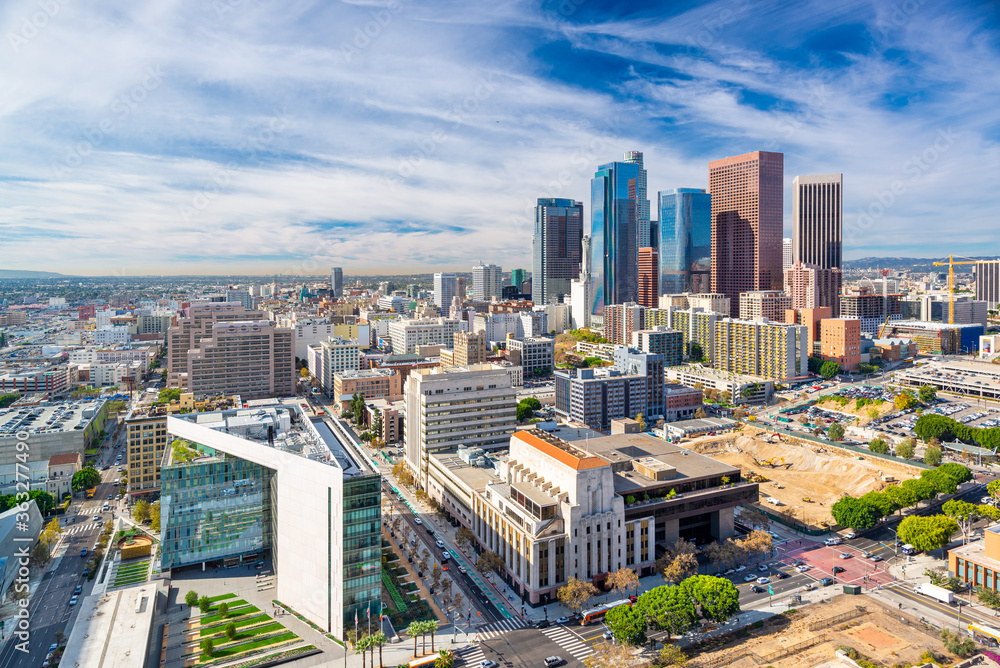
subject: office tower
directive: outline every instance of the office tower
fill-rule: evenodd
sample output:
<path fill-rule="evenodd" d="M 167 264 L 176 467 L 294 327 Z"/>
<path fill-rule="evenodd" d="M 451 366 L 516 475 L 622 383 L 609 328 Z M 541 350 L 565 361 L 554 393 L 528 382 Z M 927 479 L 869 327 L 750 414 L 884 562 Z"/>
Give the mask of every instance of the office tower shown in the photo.
<path fill-rule="evenodd" d="M 447 318 L 428 318 L 421 319 L 393 321 L 389 323 L 389 336 L 391 341 L 392 353 L 395 355 L 412 354 L 417 352 L 418 347 L 426 345 L 439 345 L 447 347 L 453 343 L 454 332 L 467 331 L 469 325 L 466 321 Z"/>
<path fill-rule="evenodd" d="M 740 319 L 749 320 L 763 317 L 772 320 L 782 321 L 786 310 L 792 308 L 792 298 L 779 290 L 763 291 L 745 292 L 740 294 L 740 304 L 739 315 Z"/>
<path fill-rule="evenodd" d="M 590 327 L 593 304 L 592 293 L 594 286 L 591 269 L 591 238 L 588 234 L 582 238 L 582 247 L 581 256 L 582 268 L 578 279 L 571 282 L 571 328 L 577 328 Z"/>
<path fill-rule="evenodd" d="M 165 569 L 202 565 L 205 561 L 249 564 L 269 556 L 277 588 L 271 593 L 322 631 L 339 638 L 381 600 L 381 556 L 380 552 L 381 508 L 380 477 L 377 465 L 349 439 L 341 437 L 322 422 L 315 423 L 293 402 L 167 418 L 168 447 L 162 464 L 161 563 Z M 114 665 L 135 665 L 130 660 Z"/>
<path fill-rule="evenodd" d="M 434 284 L 434 302 L 442 313 L 447 313 L 450 308 L 453 298 L 458 292 L 458 279 L 454 273 L 435 273 L 433 278 Z"/>
<path fill-rule="evenodd" d="M 296 381 L 293 330 L 277 327 L 275 322 L 264 320 L 242 320 L 231 322 L 218 322 L 212 326 L 207 338 L 199 340 L 196 347 L 187 351 L 187 372 L 184 381 L 188 391 L 201 396 L 240 396 L 245 399 L 294 396 Z"/>
<path fill-rule="evenodd" d="M 419 482 L 426 490 L 428 481 L 428 454 L 444 450 L 453 450 L 459 447 L 476 447 L 491 449 L 507 446 L 516 427 L 516 399 L 509 375 L 502 367 L 484 364 L 463 367 L 412 369 L 404 386 L 405 416 L 405 459 L 408 466 L 417 476 Z"/>
<path fill-rule="evenodd" d="M 618 304 L 635 301 L 638 295 L 638 283 L 637 266 L 638 252 L 637 185 L 640 180 L 641 167 L 637 163 L 613 162 L 600 165 L 591 182 L 591 242 L 593 287 L 591 297 L 593 315 L 603 316 L 605 305 Z"/>
<path fill-rule="evenodd" d="M 522 367 L 524 376 L 539 375 L 544 375 L 552 371 L 554 367 L 554 349 L 555 343 L 554 339 L 546 337 L 527 337 L 523 339 L 508 339 L 507 344 L 508 358 L 511 363 Z"/>
<path fill-rule="evenodd" d="M 495 297 L 499 301 L 502 297 L 502 271 L 501 267 L 491 264 L 485 266 L 482 262 L 472 268 L 473 290 L 473 301 L 486 302 L 492 301 Z"/>
<path fill-rule="evenodd" d="M 793 180 L 793 262 L 816 265 L 824 269 L 840 268 L 842 264 L 843 213 L 842 174 L 799 176 Z"/>
<path fill-rule="evenodd" d="M 783 238 L 783 270 L 786 271 L 792 266 L 793 260 L 793 240 L 789 238 Z"/>
<path fill-rule="evenodd" d="M 633 332 L 641 330 L 646 328 L 645 311 L 644 307 L 633 302 L 623 304 L 609 305 L 605 308 L 604 325 L 606 338 L 613 344 L 626 345 L 631 344 Z"/>
<path fill-rule="evenodd" d="M 331 272 L 331 297 L 335 299 L 339 299 L 343 297 L 343 272 L 341 267 L 334 267 Z"/>
<path fill-rule="evenodd" d="M 511 285 L 516 288 L 520 293 L 521 285 L 527 278 L 527 273 L 525 269 L 511 269 Z M 582 213 L 581 215 L 581 235 L 582 233 Z M 578 274 L 574 274 L 573 279 L 575 279 Z"/>
<path fill-rule="evenodd" d="M 655 419 L 663 416 L 664 408 L 664 358 L 662 354 L 645 352 L 625 346 L 615 346 L 613 353 L 613 368 L 627 376 L 646 376 L 646 411 L 642 414 L 648 419 Z"/>
<path fill-rule="evenodd" d="M 652 247 L 651 236 L 650 203 L 647 196 L 647 173 L 644 168 L 642 151 L 625 151 L 624 162 L 628 164 L 633 164 L 639 167 L 635 189 L 637 237 L 637 248 Z"/>
<path fill-rule="evenodd" d="M 778 322 L 740 320 L 725 318 L 715 323 L 715 368 L 726 373 L 754 376 L 780 381 L 805 375 L 808 370 L 807 365 L 808 351 L 806 327 Z"/>
<path fill-rule="evenodd" d="M 128 492 L 130 497 L 158 493 L 160 489 L 160 468 L 163 452 L 167 445 L 166 414 L 162 408 L 137 408 L 129 413 L 130 417 L 125 421 L 127 432 L 128 466 Z"/>
<path fill-rule="evenodd" d="M 256 320 L 266 320 L 267 316 L 264 311 L 247 311 L 239 302 L 194 302 L 182 310 L 174 325 L 168 328 L 166 336 L 167 350 L 168 387 L 185 389 L 186 385 L 186 374 L 188 370 L 188 351 L 198 347 L 201 340 L 212 336 L 212 328 L 216 323 Z"/>
<path fill-rule="evenodd" d="M 658 251 L 654 248 L 640 248 L 638 256 L 638 303 L 648 308 L 656 308 L 658 304 L 659 289 L 658 285 L 659 271 Z"/>
<path fill-rule="evenodd" d="M 711 291 L 712 214 L 711 207 L 711 196 L 702 189 L 688 188 L 679 188 L 658 192 L 659 232 L 660 290 L 662 294 L 674 294 L 686 292 L 707 293 Z"/>
<path fill-rule="evenodd" d="M 978 261 L 975 266 L 975 293 L 976 299 L 987 302 L 988 309 L 996 309 L 1000 301 L 1000 260 Z"/>
<path fill-rule="evenodd" d="M 455 294 L 458 295 L 463 302 L 467 299 L 467 280 L 465 276 L 461 276 L 456 278 L 456 285 Z"/>
<path fill-rule="evenodd" d="M 532 240 L 533 259 L 532 268 L 532 296 L 534 303 L 542 305 L 559 303 L 570 295 L 572 281 L 578 278 L 581 270 L 581 254 L 583 230 L 583 203 L 570 199 L 538 198 L 535 212 L 534 234 Z M 512 283 L 520 291 L 521 283 L 525 280 L 522 269 L 519 277 L 512 271 Z"/>
<path fill-rule="evenodd" d="M 647 376 L 640 374 L 624 375 L 616 369 L 578 369 L 567 371 L 554 371 L 555 385 L 555 411 L 578 423 L 585 424 L 592 429 L 608 432 L 612 420 L 623 418 L 634 418 L 638 413 L 647 413 Z"/>
<path fill-rule="evenodd" d="M 783 154 L 758 151 L 709 162 L 709 192 L 711 196 L 712 228 L 711 291 L 727 295 L 733 304 L 739 303 L 739 293 L 760 290 L 779 290 L 783 288 L 782 263 L 782 216 Z"/>
<path fill-rule="evenodd" d="M 840 293 L 842 280 L 842 271 L 838 268 L 822 268 L 816 265 L 806 264 L 797 261 L 785 271 L 785 293 L 792 298 L 791 309 L 810 309 L 826 307 L 831 309 L 832 314 L 839 314 Z"/>
<path fill-rule="evenodd" d="M 454 362 L 456 366 L 467 366 L 471 364 L 478 364 L 485 363 L 488 351 L 487 346 L 487 340 L 484 332 L 456 331 L 453 335 L 453 346 Z"/>
<path fill-rule="evenodd" d="M 306 358 L 309 369 L 325 391 L 330 393 L 333 389 L 334 377 L 336 373 L 347 370 L 354 371 L 361 369 L 361 346 L 358 340 L 339 336 L 330 336 L 325 340 L 307 346 Z"/>

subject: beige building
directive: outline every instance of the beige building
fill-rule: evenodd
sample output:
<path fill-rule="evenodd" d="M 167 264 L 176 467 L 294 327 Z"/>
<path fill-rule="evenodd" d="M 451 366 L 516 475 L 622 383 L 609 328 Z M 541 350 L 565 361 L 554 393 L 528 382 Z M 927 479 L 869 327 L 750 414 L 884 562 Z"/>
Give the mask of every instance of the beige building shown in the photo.
<path fill-rule="evenodd" d="M 779 290 L 766 290 L 762 291 L 743 292 L 739 296 L 739 320 L 751 320 L 761 318 L 780 321 L 784 318 L 785 310 L 792 308 L 792 298 Z"/>
<path fill-rule="evenodd" d="M 54 455 L 49 458 L 48 467 L 48 478 L 46 482 L 46 491 L 54 496 L 58 503 L 64 494 L 72 492 L 72 479 L 74 474 L 83 468 L 83 455 L 77 452 L 71 453 Z"/>
<path fill-rule="evenodd" d="M 228 396 L 239 395 L 245 399 L 293 396 L 295 392 L 296 375 L 292 331 L 278 328 L 270 320 L 218 322 L 209 329 L 209 336 L 198 341 L 197 347 L 187 350 L 187 374 L 179 377 L 188 391 L 200 396 Z"/>
<path fill-rule="evenodd" d="M 355 393 L 360 393 L 366 400 L 373 399 L 400 399 L 402 395 L 402 376 L 385 369 L 371 369 L 369 370 L 346 370 L 334 374 L 333 393 L 333 398 L 340 406 L 342 411 L 350 410 L 350 401 Z"/>
<path fill-rule="evenodd" d="M 265 320 L 267 317 L 264 311 L 247 311 L 241 303 L 233 302 L 196 302 L 191 304 L 167 331 L 167 354 L 166 369 L 168 373 L 168 387 L 185 389 L 186 385 L 180 377 L 188 372 L 187 352 L 191 349 L 197 348 L 201 340 L 212 336 L 212 328 L 216 323 L 243 320 Z"/>
<path fill-rule="evenodd" d="M 126 421 L 128 458 L 128 494 L 132 496 L 155 494 L 160 491 L 160 464 L 164 450 L 168 443 L 166 411 L 154 410 L 143 413 L 136 413 Z"/>
<path fill-rule="evenodd" d="M 488 350 L 485 332 L 476 332 L 458 331 L 453 334 L 453 340 L 454 366 L 467 366 L 471 364 L 485 364 Z"/>
<path fill-rule="evenodd" d="M 791 309 L 804 309 L 829 308 L 833 314 L 837 314 L 839 310 L 839 298 L 842 280 L 842 271 L 838 268 L 825 269 L 816 265 L 795 262 L 791 267 L 785 270 L 784 277 L 785 292 L 791 299 Z"/>

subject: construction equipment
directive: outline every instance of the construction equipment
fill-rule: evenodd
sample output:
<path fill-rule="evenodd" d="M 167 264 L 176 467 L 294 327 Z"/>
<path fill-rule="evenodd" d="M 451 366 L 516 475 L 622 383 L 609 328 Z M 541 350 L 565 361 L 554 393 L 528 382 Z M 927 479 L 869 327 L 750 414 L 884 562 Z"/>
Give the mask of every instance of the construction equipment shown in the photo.
<path fill-rule="evenodd" d="M 975 260 L 954 262 L 954 255 L 949 255 L 949 262 L 934 262 L 933 266 L 948 266 L 948 291 L 949 315 L 948 324 L 954 324 L 954 293 L 955 289 L 954 282 L 954 265 L 977 264 Z"/>
<path fill-rule="evenodd" d="M 886 316 L 885 321 L 879 332 L 878 337 L 879 339 L 883 338 L 884 332 L 890 320 L 891 316 Z"/>
<path fill-rule="evenodd" d="M 802 497 L 802 501 L 804 502 L 811 503 L 813 502 L 811 498 L 809 497 Z"/>
<path fill-rule="evenodd" d="M 785 463 L 783 457 L 773 457 L 769 462 L 772 467 L 784 467 Z"/>

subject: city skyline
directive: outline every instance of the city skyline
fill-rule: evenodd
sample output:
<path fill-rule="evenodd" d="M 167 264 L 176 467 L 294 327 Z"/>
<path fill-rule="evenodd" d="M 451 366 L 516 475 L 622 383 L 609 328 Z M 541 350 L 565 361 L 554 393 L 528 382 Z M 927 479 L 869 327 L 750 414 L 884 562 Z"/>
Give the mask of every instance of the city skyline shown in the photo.
<path fill-rule="evenodd" d="M 937 254 L 933 233 L 958 217 L 965 227 L 948 251 L 975 256 L 994 239 L 990 176 L 998 165 L 993 82 L 998 63 L 996 8 L 985 2 L 942 7 L 924 4 L 905 12 L 891 2 L 804 3 L 790 10 L 722 1 L 682 11 L 665 4 L 637 9 L 575 2 L 537 5 L 419 7 L 393 1 L 325 6 L 305 3 L 293 9 L 246 4 L 189 11 L 181 1 L 144 9 L 69 5 L 38 29 L 30 25 L 35 3 L 9 2 L 0 14 L 10 51 L 5 83 L 12 92 L 0 121 L 7 149 L 0 165 L 0 225 L 9 267 L 86 275 L 321 273 L 331 265 L 356 275 L 376 272 L 379 258 L 392 257 L 397 272 L 467 270 L 478 258 L 503 266 L 530 266 L 532 211 L 540 196 L 588 201 L 588 181 L 596 167 L 635 149 L 643 152 L 650 193 L 680 187 L 707 188 L 707 162 L 759 149 L 785 153 L 783 228 L 791 237 L 791 180 L 798 174 L 843 173 L 850 185 L 844 197 L 844 258 Z M 529 123 L 524 122 L 524 100 L 534 101 Z M 89 53 L 85 66 L 71 55 L 83 48 Z"/>

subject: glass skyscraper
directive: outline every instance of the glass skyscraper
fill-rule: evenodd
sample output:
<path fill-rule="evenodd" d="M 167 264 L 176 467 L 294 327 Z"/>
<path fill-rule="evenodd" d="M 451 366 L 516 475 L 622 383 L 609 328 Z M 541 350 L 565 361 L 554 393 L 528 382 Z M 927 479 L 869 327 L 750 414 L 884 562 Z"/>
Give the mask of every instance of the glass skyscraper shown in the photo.
<path fill-rule="evenodd" d="M 538 198 L 536 208 L 533 240 L 532 297 L 534 303 L 543 305 L 562 303 L 570 294 L 571 282 L 579 277 L 581 269 L 581 247 L 583 232 L 583 204 L 571 199 L 549 198 Z"/>
<path fill-rule="evenodd" d="M 688 188 L 659 191 L 658 196 L 660 249 L 659 255 L 660 269 L 660 294 L 675 294 L 684 292 L 705 293 L 711 292 L 711 195 L 702 189 Z"/>
<path fill-rule="evenodd" d="M 591 236 L 592 242 L 592 269 L 591 314 L 603 316 L 605 305 L 636 301 L 638 297 L 638 245 L 639 241 L 638 218 L 639 211 L 638 200 L 639 184 L 645 181 L 644 169 L 636 162 L 612 162 L 600 166 L 591 182 L 592 214 Z"/>

